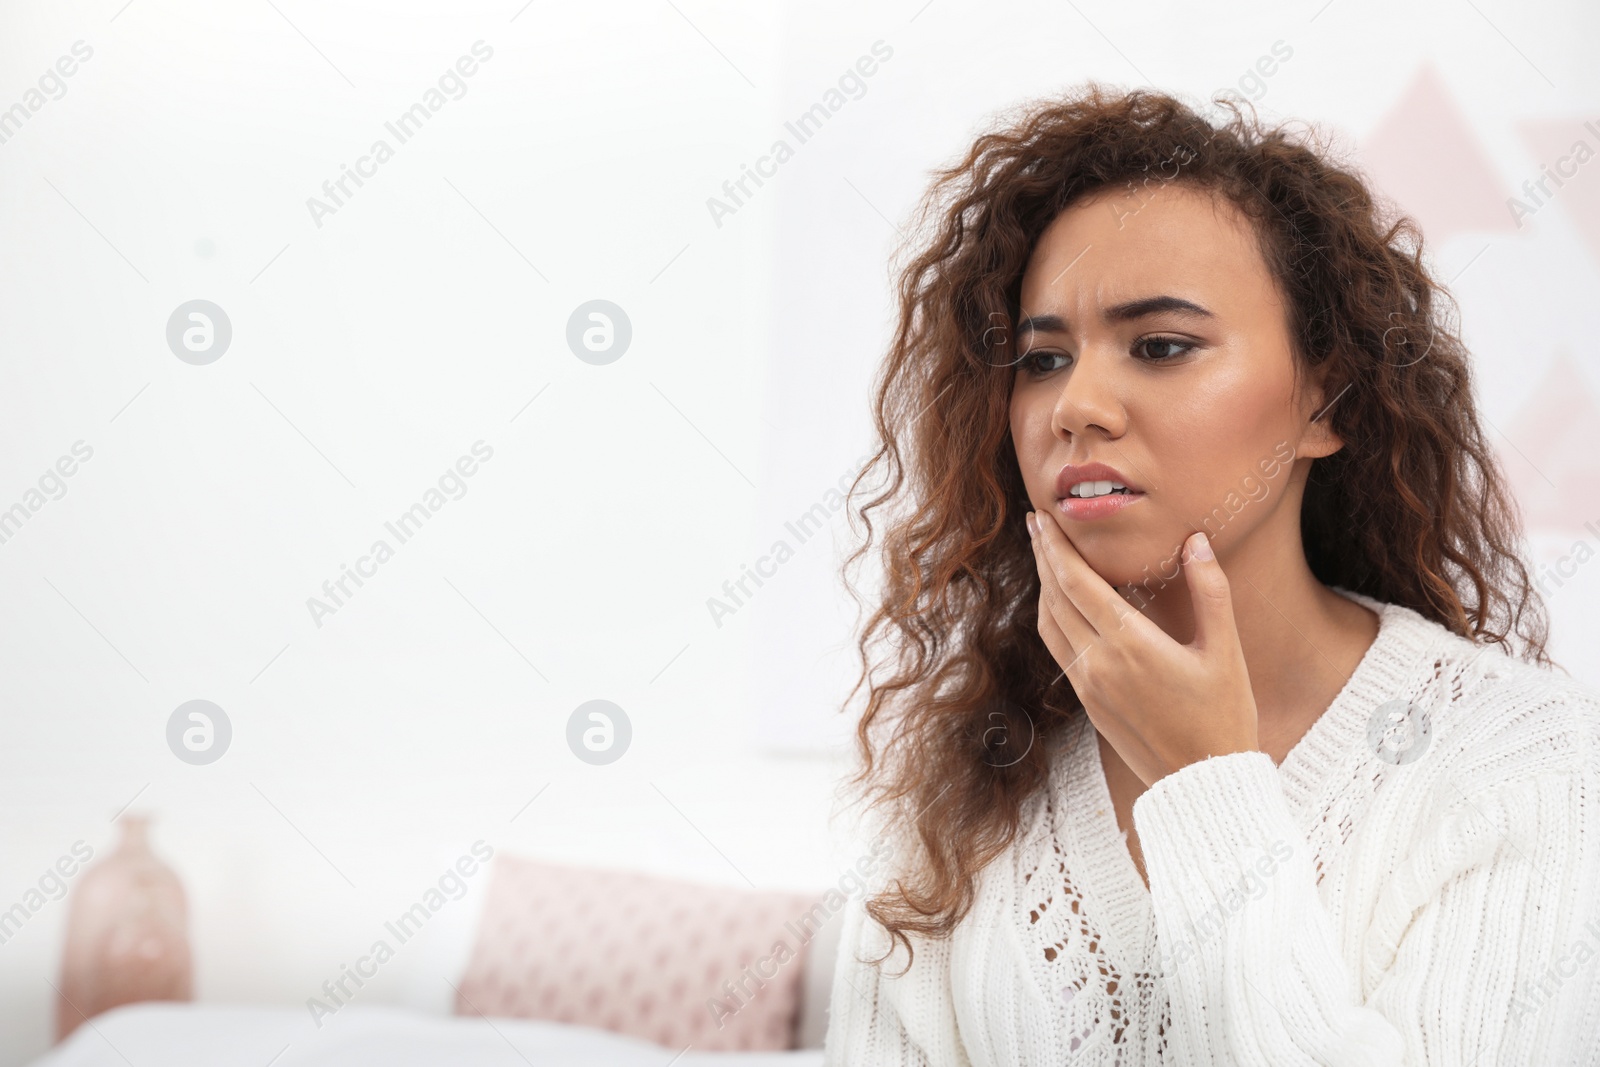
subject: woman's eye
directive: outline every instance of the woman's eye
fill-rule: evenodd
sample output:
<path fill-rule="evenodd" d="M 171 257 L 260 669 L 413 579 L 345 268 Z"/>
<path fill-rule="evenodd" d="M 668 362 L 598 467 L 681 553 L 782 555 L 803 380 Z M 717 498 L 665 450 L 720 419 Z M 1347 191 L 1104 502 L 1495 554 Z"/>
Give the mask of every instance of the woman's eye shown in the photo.
<path fill-rule="evenodd" d="M 1041 361 L 1058 360 L 1066 360 L 1068 357 L 1061 353 L 1045 351 L 1036 351 L 1028 354 L 1021 361 L 1021 365 L 1035 374 L 1042 374 L 1058 369 L 1060 365 L 1049 365 Z"/>
<path fill-rule="evenodd" d="M 1146 358 L 1154 362 L 1169 361 L 1197 347 L 1191 343 L 1169 338 L 1145 338 L 1135 343 L 1135 351 L 1143 352 Z"/>

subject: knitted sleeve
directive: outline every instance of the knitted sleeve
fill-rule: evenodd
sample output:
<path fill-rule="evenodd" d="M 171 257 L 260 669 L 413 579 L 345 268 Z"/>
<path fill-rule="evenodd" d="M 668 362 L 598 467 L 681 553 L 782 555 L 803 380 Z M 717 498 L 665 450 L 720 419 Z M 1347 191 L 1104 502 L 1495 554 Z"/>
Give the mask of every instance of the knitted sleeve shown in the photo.
<path fill-rule="evenodd" d="M 1600 780 L 1586 751 L 1491 776 L 1487 787 L 1461 792 L 1400 849 L 1384 851 L 1349 876 L 1376 880 L 1374 914 L 1341 917 L 1352 958 L 1341 955 L 1339 932 L 1318 894 L 1315 864 L 1305 837 L 1296 827 L 1271 757 L 1256 751 L 1205 759 L 1158 780 L 1134 804 L 1134 822 L 1145 857 L 1172 1014 L 1172 1043 L 1186 1063 L 1256 1065 L 1506 1065 L 1600 1063 Z M 1600 708 L 1585 707 L 1583 738 Z"/>
<path fill-rule="evenodd" d="M 851 899 L 845 910 L 830 999 L 829 1023 L 825 1038 L 824 1067 L 968 1067 L 969 1062 L 957 1034 L 951 984 L 948 939 L 917 939 L 911 968 L 900 973 L 906 963 L 903 946 L 879 967 L 865 961 L 881 956 L 890 943 L 888 932 L 865 912 L 865 894 Z"/>

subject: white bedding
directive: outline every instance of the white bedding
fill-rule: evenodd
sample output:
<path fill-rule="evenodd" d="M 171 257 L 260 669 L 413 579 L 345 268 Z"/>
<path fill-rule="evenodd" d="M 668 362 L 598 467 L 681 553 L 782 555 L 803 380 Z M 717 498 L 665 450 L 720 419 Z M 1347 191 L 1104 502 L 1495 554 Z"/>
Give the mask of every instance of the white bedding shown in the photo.
<path fill-rule="evenodd" d="M 822 1053 L 819 1048 L 773 1053 L 700 1052 L 691 1049 L 675 1060 L 680 1051 L 605 1031 L 550 1022 L 432 1016 L 394 1008 L 349 1006 L 317 1029 L 303 1009 L 164 1004 L 138 1004 L 110 1011 L 79 1027 L 69 1040 L 29 1067 L 259 1067 L 528 1067 L 745 1067 L 821 1067 Z"/>

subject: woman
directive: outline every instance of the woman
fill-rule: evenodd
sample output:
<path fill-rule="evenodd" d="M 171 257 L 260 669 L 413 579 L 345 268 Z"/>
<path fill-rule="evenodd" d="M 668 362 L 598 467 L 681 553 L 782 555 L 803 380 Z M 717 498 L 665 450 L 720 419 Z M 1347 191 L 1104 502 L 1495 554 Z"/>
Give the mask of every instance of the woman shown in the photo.
<path fill-rule="evenodd" d="M 876 398 L 883 491 L 859 510 L 902 504 L 883 532 L 884 593 L 860 640 L 870 696 L 859 727 L 862 784 L 897 848 L 897 865 L 846 917 L 827 1042 L 828 1064 L 1600 1064 L 1600 865 L 1600 778 L 1594 757 L 1600 695 L 1552 668 L 1542 605 L 1517 554 L 1518 516 L 1474 409 L 1467 358 L 1409 220 L 1386 221 L 1361 179 L 1302 141 L 1239 114 L 1215 127 L 1171 96 L 1089 88 L 1035 108 L 940 175 L 922 210 L 940 215 L 934 239 L 903 273 L 899 325 Z"/>

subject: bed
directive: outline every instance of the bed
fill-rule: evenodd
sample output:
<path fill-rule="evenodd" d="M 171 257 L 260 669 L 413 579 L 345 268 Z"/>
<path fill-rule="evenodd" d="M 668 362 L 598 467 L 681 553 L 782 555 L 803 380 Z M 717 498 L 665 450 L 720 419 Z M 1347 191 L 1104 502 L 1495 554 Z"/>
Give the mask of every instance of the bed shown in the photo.
<path fill-rule="evenodd" d="M 250 1004 L 180 1001 L 158 993 L 105 1010 L 90 1007 L 88 1020 L 30 1067 L 417 1067 L 428 1065 L 648 1067 L 820 1066 L 843 897 L 825 906 L 811 895 L 708 886 L 632 872 L 572 867 L 501 854 L 488 883 L 437 917 L 423 914 L 393 966 L 450 978 L 451 1004 L 437 998 L 342 1003 L 354 987 L 326 985 L 303 1003 Z M 778 940 L 794 944 L 794 954 L 779 958 L 770 951 Z M 338 980 L 361 984 L 346 970 Z M 398 941 L 392 922 L 383 929 Z"/>
<path fill-rule="evenodd" d="M 157 1003 L 144 1003 L 115 1009 L 78 1028 L 68 1040 L 28 1067 L 274 1067 L 559 1067 L 821 1067 L 822 1051 L 814 1048 L 775 1052 L 700 1052 L 666 1047 L 603 1030 L 546 1021 L 432 1016 L 396 1008 L 351 1005 L 317 1029 L 304 1009 Z"/>

